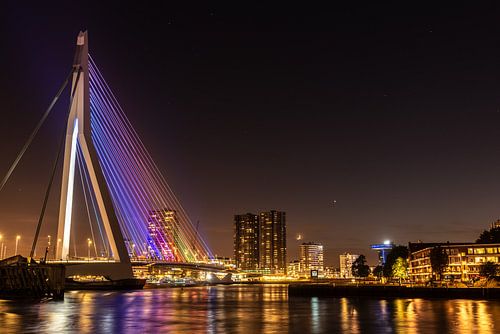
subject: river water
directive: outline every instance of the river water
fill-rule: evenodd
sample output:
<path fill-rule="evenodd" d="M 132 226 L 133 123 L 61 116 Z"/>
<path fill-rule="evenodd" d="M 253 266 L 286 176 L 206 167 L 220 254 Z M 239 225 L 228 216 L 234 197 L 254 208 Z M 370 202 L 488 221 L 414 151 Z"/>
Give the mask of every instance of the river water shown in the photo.
<path fill-rule="evenodd" d="M 286 285 L 235 285 L 229 286 L 159 289 L 151 289 L 129 292 L 67 292 L 63 302 L 25 303 L 0 300 L 0 333 L 62 333 L 67 332 L 90 333 L 213 333 L 408 333 L 500 333 L 500 301 L 399 299 L 388 300 L 372 299 L 288 297 Z"/>

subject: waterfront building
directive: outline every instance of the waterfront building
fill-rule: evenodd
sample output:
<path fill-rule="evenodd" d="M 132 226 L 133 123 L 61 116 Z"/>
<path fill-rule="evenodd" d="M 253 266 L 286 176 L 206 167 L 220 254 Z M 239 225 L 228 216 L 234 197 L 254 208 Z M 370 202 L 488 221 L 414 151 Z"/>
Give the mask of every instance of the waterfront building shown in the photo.
<path fill-rule="evenodd" d="M 431 250 L 438 245 L 445 251 L 448 256 L 448 265 L 443 269 L 442 277 L 446 279 L 465 282 L 478 277 L 481 265 L 487 262 L 500 263 L 500 244 L 455 243 L 409 243 L 409 278 L 415 282 L 422 283 L 427 282 L 436 276 L 432 269 L 430 257 Z"/>
<path fill-rule="evenodd" d="M 234 220 L 234 254 L 235 264 L 238 269 L 250 271 L 259 271 L 259 244 L 260 246 L 259 237 L 259 216 L 251 213 L 240 215 L 235 215 Z"/>
<path fill-rule="evenodd" d="M 359 256 L 359 255 L 347 253 L 346 253 L 339 255 L 340 261 L 340 278 L 353 278 L 352 271 L 352 265 L 356 260 Z"/>
<path fill-rule="evenodd" d="M 229 257 L 215 256 L 215 258 L 211 260 L 211 263 L 223 266 L 227 269 L 236 269 L 236 265 L 234 259 L 233 259 Z"/>
<path fill-rule="evenodd" d="M 383 266 L 386 262 L 387 256 L 390 251 L 394 246 L 394 245 L 395 244 L 388 240 L 387 240 L 383 242 L 385 243 L 371 245 L 371 249 L 377 251 L 378 253 L 378 257 L 379 261 L 378 264 Z"/>
<path fill-rule="evenodd" d="M 161 259 L 168 261 L 180 261 L 177 252 L 178 247 L 183 247 L 184 243 L 180 238 L 178 228 L 179 224 L 177 220 L 177 214 L 175 210 L 165 209 L 160 210 L 154 210 L 149 212 L 148 223 L 149 243 L 150 241 L 149 250 L 150 255 L 154 258 Z"/>
<path fill-rule="evenodd" d="M 327 278 L 340 278 L 340 269 L 333 266 L 325 266 L 324 269 L 324 277 Z"/>
<path fill-rule="evenodd" d="M 250 213 L 242 215 L 235 215 L 234 226 L 234 247 L 235 263 L 237 268 L 244 271 L 255 272 L 266 274 L 286 274 L 287 267 L 286 256 L 286 216 L 285 212 L 272 210 L 268 212 L 262 212 L 258 215 Z"/>
<path fill-rule="evenodd" d="M 500 219 L 497 220 L 491 224 L 491 228 L 493 229 L 494 228 L 500 228 Z"/>
<path fill-rule="evenodd" d="M 302 243 L 300 246 L 300 267 L 302 275 L 305 275 L 305 277 L 309 277 L 312 270 L 317 270 L 319 275 L 323 277 L 324 266 L 324 262 L 323 245 L 319 243 L 310 242 L 306 243 Z"/>
<path fill-rule="evenodd" d="M 285 212 L 272 210 L 268 212 L 262 212 L 259 214 L 260 234 L 260 257 L 259 264 L 260 268 L 263 273 L 278 274 L 286 274 L 287 265 L 286 256 L 286 216 Z"/>
<path fill-rule="evenodd" d="M 298 260 L 294 260 L 290 262 L 289 262 L 287 270 L 287 275 L 291 277 L 300 277 L 301 271 L 300 261 Z"/>

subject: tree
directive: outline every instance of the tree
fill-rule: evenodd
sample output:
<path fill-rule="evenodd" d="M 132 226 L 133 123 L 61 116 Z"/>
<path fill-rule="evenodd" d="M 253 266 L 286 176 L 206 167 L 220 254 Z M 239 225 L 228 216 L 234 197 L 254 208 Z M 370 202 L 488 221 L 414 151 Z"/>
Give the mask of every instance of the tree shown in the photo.
<path fill-rule="evenodd" d="M 383 266 L 381 265 L 379 265 L 375 267 L 373 271 L 373 275 L 379 278 L 381 278 L 383 275 Z"/>
<path fill-rule="evenodd" d="M 498 265 L 492 262 L 488 261 L 480 266 L 480 275 L 485 277 L 490 278 L 497 275 L 499 269 Z"/>
<path fill-rule="evenodd" d="M 351 270 L 354 277 L 366 277 L 369 275 L 370 271 L 369 267 L 366 263 L 366 257 L 363 255 L 361 255 L 353 262 Z"/>
<path fill-rule="evenodd" d="M 436 246 L 431 249 L 430 255 L 430 259 L 432 270 L 437 274 L 438 278 L 439 280 L 445 268 L 448 264 L 448 256 L 444 249 L 440 246 Z"/>
<path fill-rule="evenodd" d="M 400 284 L 402 279 L 407 279 L 408 277 L 408 263 L 406 259 L 407 258 L 398 257 L 400 258 L 397 258 L 392 267 L 392 272 L 391 276 L 397 278 L 399 278 L 400 282 Z"/>
<path fill-rule="evenodd" d="M 500 243 L 500 227 L 495 227 L 488 230 L 484 230 L 476 241 L 478 243 Z"/>
<path fill-rule="evenodd" d="M 409 255 L 409 252 L 407 247 L 405 246 L 400 245 L 393 247 L 389 253 L 388 253 L 385 264 L 384 263 L 383 273 L 385 277 L 392 277 L 393 270 L 393 266 L 396 261 L 398 258 L 407 259 Z"/>

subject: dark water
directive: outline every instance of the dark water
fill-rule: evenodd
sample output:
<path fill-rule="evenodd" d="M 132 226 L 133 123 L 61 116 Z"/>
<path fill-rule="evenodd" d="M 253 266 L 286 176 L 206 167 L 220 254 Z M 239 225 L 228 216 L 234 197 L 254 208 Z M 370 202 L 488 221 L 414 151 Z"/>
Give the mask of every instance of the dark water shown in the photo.
<path fill-rule="evenodd" d="M 26 303 L 0 301 L 0 333 L 41 332 L 59 333 L 64 332 L 97 333 L 311 333 L 462 333 L 500 333 L 500 302 L 495 301 L 401 299 L 396 300 L 311 298 L 288 298 L 286 285 L 262 286 L 227 286 L 174 289 L 145 290 L 133 292 L 75 292 L 66 294 L 64 302 Z"/>

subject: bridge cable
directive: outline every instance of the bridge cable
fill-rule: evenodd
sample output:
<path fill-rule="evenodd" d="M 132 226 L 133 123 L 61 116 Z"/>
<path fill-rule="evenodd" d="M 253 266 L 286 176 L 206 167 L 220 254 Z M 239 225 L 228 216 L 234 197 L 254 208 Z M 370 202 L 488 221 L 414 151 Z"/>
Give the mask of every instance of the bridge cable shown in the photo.
<path fill-rule="evenodd" d="M 87 215 L 89 220 L 89 224 L 92 238 L 94 249 L 96 257 L 98 257 L 98 255 L 96 243 L 92 224 L 92 220 L 90 212 L 87 197 L 86 185 L 89 189 L 89 196 L 91 196 L 91 192 L 90 185 L 84 183 L 83 173 L 85 172 L 84 168 L 85 168 L 83 164 L 82 159 L 85 159 L 82 156 L 81 149 L 77 151 L 77 159 L 80 173 L 80 177 L 85 203 Z M 96 220 L 96 224 L 99 224 L 98 223 Z M 97 220 L 97 216 L 96 219 Z"/>
<path fill-rule="evenodd" d="M 48 116 L 64 90 L 70 78 L 73 73 L 73 69 L 67 77 L 49 106 L 42 117 L 29 137 L 27 141 L 21 150 L 6 174 L 2 181 L 0 185 L 0 192 L 7 182 L 11 175 L 14 170 L 26 151 L 41 127 Z"/>
<path fill-rule="evenodd" d="M 64 129 L 59 142 L 57 155 L 53 165 L 52 171 L 45 195 L 44 200 L 38 222 L 30 254 L 30 257 L 33 258 L 41 227 L 47 205 L 49 197 L 53 182 L 56 172 L 62 149 L 65 141 L 66 129 Z M 74 96 L 75 96 L 76 90 L 81 72 L 81 68 L 78 68 L 78 72 L 73 90 L 70 96 L 69 106 L 65 116 L 65 121 L 69 116 Z M 29 141 L 31 141 L 38 130 L 37 128 Z M 65 82 L 64 88 L 69 80 L 69 75 Z M 62 91 L 61 89 L 56 96 L 58 98 Z M 70 75 L 74 73 L 74 68 L 70 74 Z M 49 113 L 53 105 L 48 109 Z M 41 120 L 45 120 L 46 116 L 45 114 L 43 119 Z M 29 146 L 29 142 L 25 147 Z"/>

